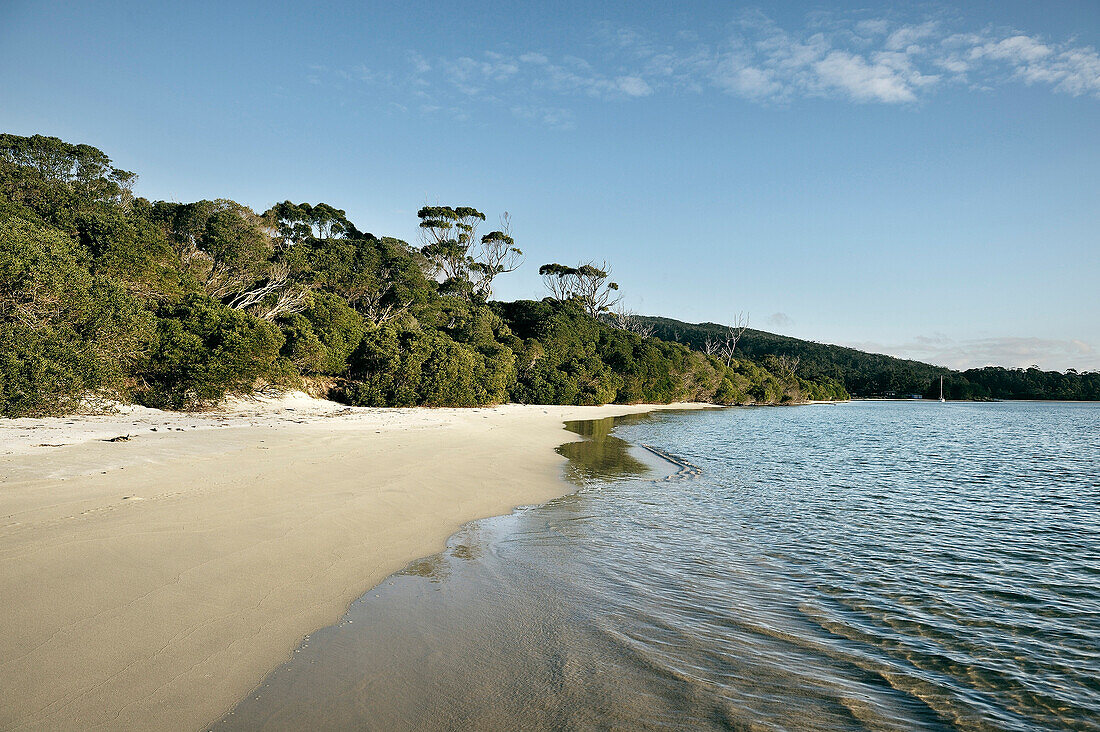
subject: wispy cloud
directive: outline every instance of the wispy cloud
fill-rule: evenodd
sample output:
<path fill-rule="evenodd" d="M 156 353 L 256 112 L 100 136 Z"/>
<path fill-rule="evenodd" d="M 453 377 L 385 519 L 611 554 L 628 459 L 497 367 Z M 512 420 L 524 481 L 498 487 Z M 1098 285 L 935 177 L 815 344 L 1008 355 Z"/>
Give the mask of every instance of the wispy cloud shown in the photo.
<path fill-rule="evenodd" d="M 843 344 L 855 348 L 933 363 L 959 369 L 973 368 L 991 365 L 1019 368 L 1037 365 L 1045 369 L 1063 370 L 1073 368 L 1083 371 L 1100 370 L 1100 354 L 1094 346 L 1082 340 L 1063 340 L 1032 337 L 990 337 L 956 340 L 941 333 L 928 336 L 918 336 L 905 343 L 852 342 Z"/>
<path fill-rule="evenodd" d="M 731 21 L 723 32 L 703 40 L 695 31 L 670 31 L 665 38 L 635 29 L 600 25 L 592 31 L 589 58 L 547 49 L 495 50 L 455 57 L 431 56 L 411 50 L 402 69 L 381 71 L 362 66 L 351 72 L 314 67 L 308 69 L 307 80 L 314 84 L 359 82 L 385 87 L 410 98 L 394 100 L 408 109 L 471 110 L 474 104 L 491 103 L 519 118 L 565 128 L 561 113 L 570 98 L 621 102 L 659 95 L 716 93 L 764 104 L 787 104 L 798 98 L 826 98 L 865 104 L 920 104 L 944 88 L 984 91 L 1011 84 L 1045 87 L 1056 93 L 1100 98 L 1100 55 L 1094 47 L 1047 38 L 1010 28 L 963 29 L 940 17 L 905 23 L 889 18 L 853 17 L 824 13 L 809 15 L 800 27 L 781 27 L 760 11 L 744 13 Z M 532 110 L 558 110 L 552 115 Z"/>

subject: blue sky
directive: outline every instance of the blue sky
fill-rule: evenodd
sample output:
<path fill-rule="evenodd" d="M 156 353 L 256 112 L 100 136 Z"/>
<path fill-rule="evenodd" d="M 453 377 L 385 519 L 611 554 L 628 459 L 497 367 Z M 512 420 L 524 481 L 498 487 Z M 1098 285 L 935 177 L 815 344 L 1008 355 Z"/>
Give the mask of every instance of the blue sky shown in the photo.
<path fill-rule="evenodd" d="M 139 177 L 137 192 L 158 199 L 233 198 L 262 211 L 277 200 L 324 201 L 345 209 L 361 229 L 416 241 L 415 211 L 425 203 L 474 205 L 494 219 L 507 210 L 528 263 L 496 290 L 501 299 L 543 296 L 536 268 L 549 261 L 610 260 L 629 306 L 642 313 L 720 322 L 744 310 L 755 327 L 958 366 L 1000 364 L 1100 370 L 1100 2 L 871 3 L 429 3 L 130 3 L 0 2 L 0 129 L 21 134 L 43 133 L 98 146 Z"/>

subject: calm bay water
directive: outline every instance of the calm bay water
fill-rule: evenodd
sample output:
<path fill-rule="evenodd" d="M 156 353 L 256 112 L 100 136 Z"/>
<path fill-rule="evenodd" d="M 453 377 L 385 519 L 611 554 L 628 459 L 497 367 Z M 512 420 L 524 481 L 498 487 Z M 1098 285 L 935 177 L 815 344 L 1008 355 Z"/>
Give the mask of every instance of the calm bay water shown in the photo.
<path fill-rule="evenodd" d="M 571 460 L 566 473 L 583 487 L 575 495 L 466 526 L 441 554 L 418 561 L 356 601 L 340 624 L 317 632 L 216 728 L 233 729 L 1095 729 L 1100 730 L 1100 405 L 1043 403 L 945 404 L 917 402 L 666 413 L 619 419 L 573 425 L 592 439 L 561 449 Z"/>

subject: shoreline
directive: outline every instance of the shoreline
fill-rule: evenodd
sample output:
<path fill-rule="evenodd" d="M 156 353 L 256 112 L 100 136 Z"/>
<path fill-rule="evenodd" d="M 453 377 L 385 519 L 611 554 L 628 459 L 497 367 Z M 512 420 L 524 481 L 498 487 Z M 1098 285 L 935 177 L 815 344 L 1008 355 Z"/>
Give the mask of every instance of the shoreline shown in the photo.
<path fill-rule="evenodd" d="M 238 403 L 219 413 L 183 414 L 138 409 L 107 415 L 0 422 L 0 593 L 13 600 L 0 607 L 0 685 L 7 691 L 0 703 L 0 727 L 7 729 L 198 728 L 227 712 L 273 669 L 286 660 L 306 635 L 338 620 L 356 598 L 414 559 L 437 552 L 466 523 L 564 495 L 575 489 L 560 476 L 565 459 L 552 449 L 577 437 L 564 429 L 563 422 L 666 409 L 707 407 L 697 404 L 584 407 L 524 406 L 460 409 L 353 409 L 301 396 Z"/>

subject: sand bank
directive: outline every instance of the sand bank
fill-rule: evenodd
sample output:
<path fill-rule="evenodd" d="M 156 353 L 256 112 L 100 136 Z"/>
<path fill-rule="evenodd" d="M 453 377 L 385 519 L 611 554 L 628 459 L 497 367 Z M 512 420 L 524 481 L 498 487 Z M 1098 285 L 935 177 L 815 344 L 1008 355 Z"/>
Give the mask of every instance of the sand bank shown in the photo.
<path fill-rule="evenodd" d="M 436 552 L 463 523 L 555 497 L 571 490 L 559 477 L 562 460 L 552 448 L 575 437 L 562 430 L 562 421 L 644 411 L 652 407 L 555 407 L 511 405 L 484 409 L 351 409 L 301 395 L 263 402 L 238 402 L 218 414 L 184 415 L 137 408 L 101 416 L 38 420 L 0 420 L 0 725 L 1 729 L 196 729 L 220 716 L 289 655 L 307 633 L 336 621 L 351 601 L 414 558 Z"/>

